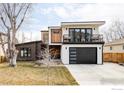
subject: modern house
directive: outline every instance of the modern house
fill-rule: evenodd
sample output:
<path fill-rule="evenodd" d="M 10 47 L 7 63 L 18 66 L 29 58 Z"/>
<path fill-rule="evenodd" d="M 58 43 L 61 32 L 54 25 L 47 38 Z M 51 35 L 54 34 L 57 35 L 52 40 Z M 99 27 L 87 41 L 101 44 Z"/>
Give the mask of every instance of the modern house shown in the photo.
<path fill-rule="evenodd" d="M 103 37 L 100 33 L 99 35 L 99 27 L 104 24 L 105 24 L 105 21 L 86 21 L 84 22 L 61 22 L 61 25 L 59 26 L 50 26 L 48 27 L 48 31 L 44 32 L 47 33 L 49 35 L 48 38 L 48 43 L 50 52 L 52 51 L 51 55 L 51 59 L 56 58 L 56 59 L 60 59 L 64 64 L 102 64 L 103 62 L 103 43 L 104 45 Z M 44 36 L 42 31 L 41 32 L 42 40 L 44 43 Z M 53 51 L 56 55 L 52 55 Z"/>
<path fill-rule="evenodd" d="M 28 42 L 17 44 L 16 43 L 16 47 L 18 50 L 19 51 L 17 59 L 19 61 L 34 61 L 39 59 L 38 55 L 39 57 L 40 54 L 39 53 L 41 52 L 42 48 L 46 47 L 46 45 L 41 42 L 43 41 L 30 41 L 32 42 Z"/>
<path fill-rule="evenodd" d="M 124 38 L 120 39 L 114 40 L 111 42 L 105 43 L 104 48 L 104 52 L 103 50 L 104 54 L 104 61 L 111 62 L 124 62 Z"/>

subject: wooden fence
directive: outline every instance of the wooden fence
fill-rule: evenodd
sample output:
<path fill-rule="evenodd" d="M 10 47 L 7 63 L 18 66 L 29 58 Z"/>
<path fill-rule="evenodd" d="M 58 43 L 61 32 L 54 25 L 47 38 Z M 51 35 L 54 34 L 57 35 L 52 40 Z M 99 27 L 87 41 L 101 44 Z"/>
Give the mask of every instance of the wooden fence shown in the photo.
<path fill-rule="evenodd" d="M 4 56 L 0 56 L 0 63 L 6 62 L 6 58 Z"/>
<path fill-rule="evenodd" d="M 105 53 L 104 52 L 103 57 L 104 62 L 116 62 L 114 63 L 124 62 L 124 53 Z"/>

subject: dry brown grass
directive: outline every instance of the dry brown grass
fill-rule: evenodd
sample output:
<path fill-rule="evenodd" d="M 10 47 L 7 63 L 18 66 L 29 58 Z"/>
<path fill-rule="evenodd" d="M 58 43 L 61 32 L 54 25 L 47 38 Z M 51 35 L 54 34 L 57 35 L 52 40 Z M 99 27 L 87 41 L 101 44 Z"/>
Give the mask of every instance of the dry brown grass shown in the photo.
<path fill-rule="evenodd" d="M 35 67 L 33 66 L 34 64 L 30 62 L 18 62 L 18 66 L 15 68 L 9 67 L 7 63 L 1 63 L 0 66 L 0 85 L 78 85 L 77 83 L 70 73 L 66 67 L 62 66 L 56 67 L 58 66 L 54 67 L 49 67 L 49 70 L 48 67 Z"/>

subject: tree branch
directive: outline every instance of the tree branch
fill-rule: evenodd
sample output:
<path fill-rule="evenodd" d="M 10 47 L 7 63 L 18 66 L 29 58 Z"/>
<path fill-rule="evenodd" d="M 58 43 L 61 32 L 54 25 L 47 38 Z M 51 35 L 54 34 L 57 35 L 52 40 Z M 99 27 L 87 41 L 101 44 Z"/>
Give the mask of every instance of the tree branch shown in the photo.
<path fill-rule="evenodd" d="M 4 25 L 8 30 L 9 26 L 7 26 L 4 19 L 3 18 L 2 16 L 1 19 Z"/>
<path fill-rule="evenodd" d="M 28 6 L 27 6 L 23 16 L 21 21 L 17 27 L 16 30 L 17 31 L 20 27 L 23 22 L 28 9 L 30 5 L 29 3 Z"/>
<path fill-rule="evenodd" d="M 10 15 L 11 13 L 10 14 L 11 9 L 10 11 L 10 5 L 8 4 L 7 3 L 8 7 L 8 11 L 7 8 L 3 3 L 2 5 L 5 12 L 5 15 L 7 15 L 10 22 L 12 28 L 12 15 Z"/>
<path fill-rule="evenodd" d="M 17 18 L 25 5 L 26 4 L 22 4 L 20 7 L 19 11 L 18 12 L 15 16 Z"/>

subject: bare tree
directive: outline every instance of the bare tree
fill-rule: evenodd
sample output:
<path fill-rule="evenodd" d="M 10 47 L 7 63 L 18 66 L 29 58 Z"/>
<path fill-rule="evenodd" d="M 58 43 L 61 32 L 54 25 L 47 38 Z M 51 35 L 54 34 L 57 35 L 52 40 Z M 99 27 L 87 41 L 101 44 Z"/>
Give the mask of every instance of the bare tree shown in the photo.
<path fill-rule="evenodd" d="M 31 5 L 32 4 L 19 3 L 21 4 L 17 3 L 1 3 L 0 6 L 0 25 L 3 31 L 6 33 L 8 40 L 7 45 L 8 43 L 8 49 L 7 53 L 8 57 L 8 60 L 10 64 L 10 66 L 14 66 L 12 67 L 16 66 L 16 60 L 18 52 L 15 46 L 17 40 L 16 37 L 16 33 L 19 29 L 23 23 L 28 10 L 29 10 L 29 9 Z"/>
<path fill-rule="evenodd" d="M 109 38 L 108 32 L 104 32 L 105 41 L 108 42 L 109 42 L 110 39 Z"/>
<path fill-rule="evenodd" d="M 124 38 L 124 22 L 119 20 L 120 19 L 115 19 L 117 20 L 113 20 L 105 33 L 106 40 L 109 42 L 114 40 Z"/>
<path fill-rule="evenodd" d="M 49 49 L 47 48 L 42 48 L 41 51 L 40 50 L 37 56 L 39 60 L 36 61 L 35 65 L 41 65 L 42 64 L 49 65 L 50 60 L 50 56 Z"/>

